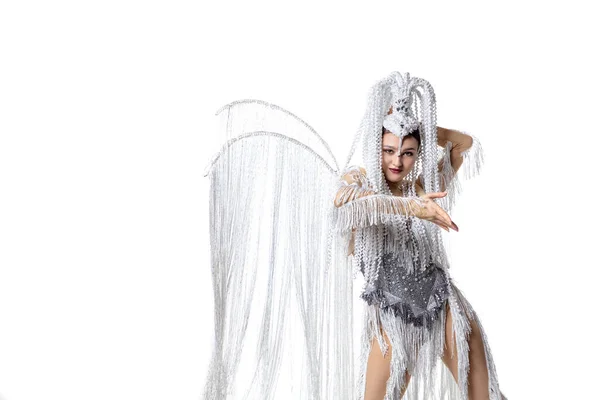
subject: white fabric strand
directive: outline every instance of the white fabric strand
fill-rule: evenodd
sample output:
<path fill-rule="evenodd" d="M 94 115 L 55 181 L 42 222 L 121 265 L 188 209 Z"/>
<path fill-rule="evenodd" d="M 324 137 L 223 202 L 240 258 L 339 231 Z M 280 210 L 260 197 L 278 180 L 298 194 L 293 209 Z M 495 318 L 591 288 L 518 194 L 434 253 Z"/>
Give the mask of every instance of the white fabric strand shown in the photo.
<path fill-rule="evenodd" d="M 339 208 L 336 229 L 342 231 L 374 225 L 390 223 L 399 215 L 412 216 L 416 215 L 418 209 L 422 207 L 423 203 L 422 199 L 418 197 L 403 197 L 387 195 L 374 195 L 363 197 L 347 203 Z"/>
<path fill-rule="evenodd" d="M 210 180 L 210 240 L 214 306 L 214 343 L 203 394 L 206 400 L 248 399 L 357 400 L 364 399 L 367 363 L 373 344 L 391 357 L 390 375 L 387 380 L 385 400 L 397 400 L 404 385 L 405 370 L 412 376 L 403 398 L 410 400 L 468 400 L 469 342 L 475 323 L 481 333 L 488 370 L 490 400 L 503 400 L 487 336 L 475 311 L 450 278 L 449 265 L 439 226 L 417 217 L 423 210 L 423 200 L 417 194 L 414 183 L 419 179 L 426 193 L 448 190 L 446 198 L 433 200 L 450 211 L 460 191 L 460 182 L 450 164 L 451 141 L 441 153 L 437 145 L 436 102 L 432 86 L 426 80 L 395 72 L 371 87 L 367 107 L 342 172 L 327 142 L 307 123 L 284 108 L 258 100 L 239 100 L 218 110 L 224 142 L 205 170 Z M 422 146 L 413 169 L 397 187 L 404 196 L 394 196 L 382 172 L 381 140 L 383 124 L 401 139 L 418 128 Z M 430 281 L 438 292 L 417 305 L 415 315 L 403 314 L 403 297 L 411 283 L 401 277 L 431 274 Z M 359 270 L 364 276 L 362 333 L 354 353 L 353 280 Z M 467 180 L 478 174 L 484 160 L 480 142 L 473 136 L 473 146 L 463 153 L 462 177 Z M 458 382 L 442 363 L 449 309 L 452 317 L 451 331 L 457 345 Z M 352 163 L 355 150 L 359 150 L 364 169 Z"/>

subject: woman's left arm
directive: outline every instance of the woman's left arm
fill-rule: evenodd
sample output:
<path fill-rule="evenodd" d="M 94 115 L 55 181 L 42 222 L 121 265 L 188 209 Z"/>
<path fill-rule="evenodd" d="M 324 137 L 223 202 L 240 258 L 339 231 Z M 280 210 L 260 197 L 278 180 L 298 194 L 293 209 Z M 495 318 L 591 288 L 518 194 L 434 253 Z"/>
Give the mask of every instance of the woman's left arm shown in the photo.
<path fill-rule="evenodd" d="M 473 144 L 473 137 L 455 130 L 439 127 L 437 127 L 438 143 L 441 147 L 446 147 L 447 142 L 450 141 L 452 145 L 450 153 L 450 162 L 455 174 L 463 163 L 462 153 L 470 148 Z M 440 167 L 441 169 L 441 162 Z"/>
<path fill-rule="evenodd" d="M 453 171 L 452 175 L 453 177 L 463 163 L 463 158 L 462 153 L 469 149 L 470 149 L 473 144 L 473 137 L 458 131 L 437 126 L 437 130 L 438 146 L 445 148 L 449 140 L 452 144 L 449 155 L 450 165 Z M 442 157 L 438 163 L 438 171 L 441 173 L 444 168 L 445 157 Z M 445 182 L 442 181 L 440 187 L 440 191 L 446 191 Z M 419 176 L 417 181 L 421 186 L 421 176 Z"/>

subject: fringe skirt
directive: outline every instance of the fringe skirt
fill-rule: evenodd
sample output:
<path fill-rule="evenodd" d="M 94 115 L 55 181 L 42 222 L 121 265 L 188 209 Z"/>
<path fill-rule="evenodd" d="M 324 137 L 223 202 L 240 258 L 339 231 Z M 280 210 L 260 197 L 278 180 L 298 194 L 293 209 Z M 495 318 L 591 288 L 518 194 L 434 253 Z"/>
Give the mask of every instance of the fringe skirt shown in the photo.
<path fill-rule="evenodd" d="M 355 399 L 363 399 L 365 391 L 367 362 L 375 338 L 385 357 L 391 350 L 390 376 L 387 381 L 385 400 L 398 400 L 405 383 L 405 371 L 409 372 L 411 377 L 403 399 L 412 400 L 468 400 L 469 347 L 468 342 L 473 323 L 478 325 L 484 348 L 489 380 L 489 399 L 494 400 L 507 400 L 500 390 L 495 367 L 486 335 L 474 309 L 453 282 L 445 270 L 438 269 L 429 271 L 419 280 L 431 283 L 418 293 L 418 288 L 414 286 L 412 298 L 419 298 L 424 290 L 431 296 L 424 296 L 426 302 L 425 306 L 401 300 L 387 292 L 380 290 L 373 290 L 360 296 L 365 300 L 364 326 L 361 341 L 361 347 Z M 458 384 L 454 379 L 450 371 L 441 360 L 444 351 L 447 309 L 452 313 L 452 330 L 458 354 L 451 355 L 458 358 Z M 410 293 L 411 284 L 400 289 Z M 440 271 L 446 284 L 439 284 Z M 385 333 L 391 345 L 390 349 L 382 334 Z M 390 296 L 397 301 L 392 307 Z"/>

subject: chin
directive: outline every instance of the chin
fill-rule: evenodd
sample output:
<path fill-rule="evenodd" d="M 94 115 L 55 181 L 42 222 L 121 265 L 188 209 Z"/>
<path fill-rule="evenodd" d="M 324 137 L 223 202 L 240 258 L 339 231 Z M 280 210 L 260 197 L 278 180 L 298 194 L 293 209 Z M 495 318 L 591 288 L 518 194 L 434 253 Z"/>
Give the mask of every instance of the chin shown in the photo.
<path fill-rule="evenodd" d="M 385 174 L 385 177 L 387 181 L 394 183 L 398 183 L 402 181 L 404 179 L 405 175 L 403 174 L 398 175 L 389 173 L 390 174 Z M 390 176 L 391 175 L 393 176 Z"/>

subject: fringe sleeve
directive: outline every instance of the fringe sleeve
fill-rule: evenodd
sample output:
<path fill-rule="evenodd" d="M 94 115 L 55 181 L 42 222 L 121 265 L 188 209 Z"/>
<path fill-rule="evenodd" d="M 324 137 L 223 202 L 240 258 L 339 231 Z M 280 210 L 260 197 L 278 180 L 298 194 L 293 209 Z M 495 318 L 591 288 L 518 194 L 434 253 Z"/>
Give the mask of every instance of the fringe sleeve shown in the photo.
<path fill-rule="evenodd" d="M 335 204 L 338 208 L 336 230 L 341 232 L 369 226 L 390 223 L 399 215 L 412 216 L 418 216 L 424 201 L 418 196 L 403 197 L 381 194 L 377 194 L 370 185 L 365 172 L 356 166 L 352 166 L 347 169 L 339 183 Z"/>
<path fill-rule="evenodd" d="M 456 198 L 461 192 L 460 178 L 456 175 L 462 175 L 462 179 L 470 179 L 478 175 L 483 164 L 484 159 L 483 150 L 479 141 L 475 136 L 459 131 L 459 132 L 472 138 L 472 145 L 459 153 L 462 160 L 456 172 L 451 163 L 452 148 L 456 145 L 449 140 L 446 144 L 442 158 L 439 177 L 440 181 L 440 190 L 446 190 L 448 193 L 446 197 L 440 200 L 440 205 L 449 212 L 456 202 Z"/>
<path fill-rule="evenodd" d="M 423 205 L 423 200 L 417 196 L 403 197 L 381 194 L 376 194 L 351 201 L 342 206 L 338 210 L 336 229 L 338 231 L 345 231 L 357 228 L 362 228 L 373 225 L 388 224 L 392 223 L 399 215 L 410 216 L 419 216 Z"/>
<path fill-rule="evenodd" d="M 376 193 L 371 187 L 366 176 L 366 172 L 357 166 L 350 166 L 343 173 L 337 188 L 337 194 L 334 203 L 336 207 L 340 207 L 347 203 L 366 196 L 373 195 Z"/>

